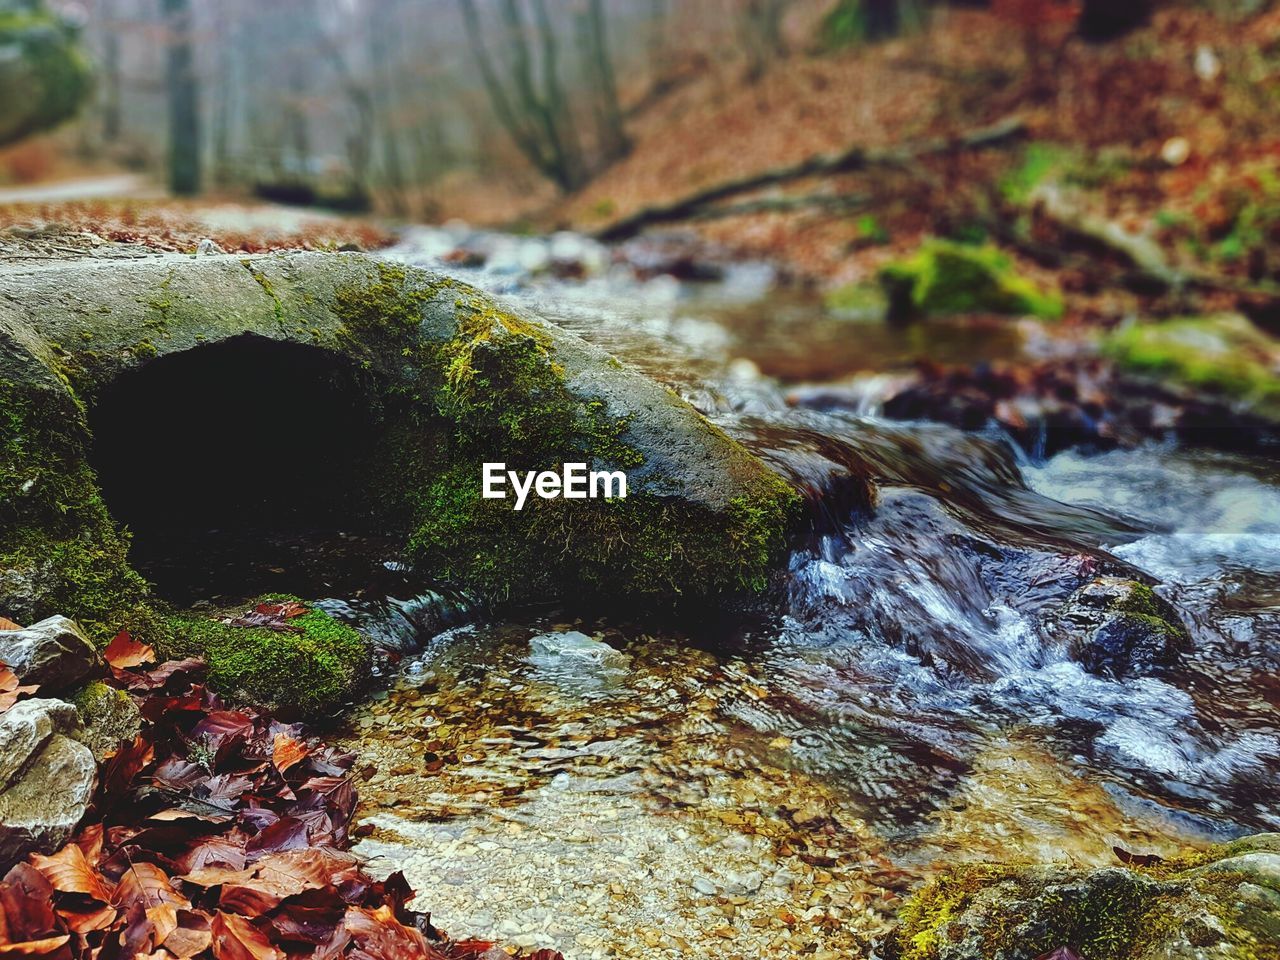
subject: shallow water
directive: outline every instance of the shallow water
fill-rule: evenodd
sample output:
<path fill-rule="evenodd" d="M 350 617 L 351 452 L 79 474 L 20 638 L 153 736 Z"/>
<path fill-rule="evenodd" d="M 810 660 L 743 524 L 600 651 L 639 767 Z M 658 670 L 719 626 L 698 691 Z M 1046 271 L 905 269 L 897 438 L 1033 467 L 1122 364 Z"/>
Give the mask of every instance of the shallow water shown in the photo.
<path fill-rule="evenodd" d="M 569 611 L 486 619 L 463 599 L 430 592 L 416 600 L 409 582 L 330 602 L 329 608 L 383 634 L 387 647 L 409 653 L 391 690 L 355 712 L 344 737 L 368 762 L 361 814 L 372 833 L 357 848 L 384 870 L 404 869 L 435 921 L 454 935 L 489 933 L 579 957 L 722 955 L 843 957 L 862 954 L 910 887 L 942 863 L 975 858 L 1114 864 L 1116 850 L 1162 854 L 1280 823 L 1280 482 L 1273 462 L 1154 445 L 1101 454 L 1072 451 L 1039 461 L 999 437 L 877 418 L 881 390 L 924 351 L 947 362 L 1046 349 L 1043 336 L 1014 325 L 891 332 L 825 314 L 814 297 L 771 295 L 768 268 L 742 264 L 698 285 L 655 277 L 580 238 L 511 238 L 420 230 L 389 256 L 431 266 L 463 243 L 483 265 L 450 271 L 540 312 L 665 381 L 798 484 L 809 496 L 813 526 L 773 588 L 773 614 L 735 625 L 582 622 Z M 1118 678 L 1084 669 L 1053 617 L 1073 591 L 1103 574 L 1149 578 L 1184 620 L 1193 641 L 1170 668 Z M 797 409 L 785 401 L 789 384 L 857 375 L 863 398 L 856 415 Z M 586 279 L 553 279 L 555 264 L 586 264 Z"/>

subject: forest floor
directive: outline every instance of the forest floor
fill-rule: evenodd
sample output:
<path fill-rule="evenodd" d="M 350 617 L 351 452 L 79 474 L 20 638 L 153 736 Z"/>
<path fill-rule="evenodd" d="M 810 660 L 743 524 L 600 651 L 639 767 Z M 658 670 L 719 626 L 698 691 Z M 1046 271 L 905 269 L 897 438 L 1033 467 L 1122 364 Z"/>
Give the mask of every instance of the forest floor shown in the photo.
<path fill-rule="evenodd" d="M 1265 248 L 1280 230 L 1280 139 L 1273 122 L 1280 71 L 1280 10 L 1240 22 L 1186 9 L 1160 12 L 1149 26 L 1110 44 L 1086 45 L 1064 23 L 1028 28 L 984 11 L 955 11 L 939 16 L 925 32 L 888 43 L 821 54 L 800 52 L 777 62 L 757 82 L 746 82 L 728 66 L 711 67 L 631 120 L 634 150 L 577 194 L 548 203 L 545 193 L 529 192 L 524 209 L 502 204 L 494 223 L 522 219 L 535 229 L 602 230 L 639 211 L 715 185 L 857 146 L 874 151 L 967 132 L 1013 116 L 1025 125 L 1020 139 L 852 173 L 795 180 L 698 209 L 695 219 L 666 224 L 745 256 L 775 259 L 799 280 L 831 287 L 867 278 L 932 234 L 970 240 L 1017 227 L 1026 241 L 1017 252 L 1031 273 L 1044 268 L 1044 258 L 1033 255 L 1040 241 L 1061 240 L 1058 229 L 1044 232 L 1037 187 L 1049 180 L 1068 188 L 1071 208 L 1155 247 L 1176 267 L 1234 277 L 1237 286 L 1280 274 L 1276 253 Z M 495 204 L 476 205 L 465 184 L 452 184 L 441 214 L 484 217 Z M 1133 303 L 1084 298 L 1081 309 L 1113 316 L 1129 311 Z M 732 215 L 743 200 L 793 209 Z M 1098 285 L 1065 271 L 1066 291 Z M 1207 308 L 1229 305 L 1230 298 L 1208 298 Z"/>

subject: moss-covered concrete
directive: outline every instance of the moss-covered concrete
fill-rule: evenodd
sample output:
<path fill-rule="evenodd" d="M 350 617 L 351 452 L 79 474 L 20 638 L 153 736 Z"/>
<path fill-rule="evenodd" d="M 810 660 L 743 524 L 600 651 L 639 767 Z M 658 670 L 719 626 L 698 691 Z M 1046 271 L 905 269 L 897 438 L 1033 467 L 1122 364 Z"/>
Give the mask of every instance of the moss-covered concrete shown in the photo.
<path fill-rule="evenodd" d="M 157 256 L 128 261 L 94 261 L 0 270 L 0 441 L 6 454 L 0 470 L 0 613 L 25 621 L 60 612 L 78 619 L 103 643 L 122 624 L 164 643 L 174 623 L 155 617 L 147 586 L 127 565 L 128 536 L 112 522 L 90 466 L 86 411 L 118 378 L 182 353 L 246 337 L 297 343 L 353 361 L 379 436 L 359 494 L 369 524 L 402 534 L 407 554 L 426 571 L 496 601 L 590 593 L 661 603 L 758 590 L 781 555 L 798 496 L 760 461 L 669 391 L 572 335 L 447 278 L 353 254 L 290 254 L 248 258 Z M 482 462 L 503 461 L 513 470 L 558 469 L 565 461 L 627 471 L 630 496 L 624 500 L 536 500 L 519 513 L 507 501 L 481 499 Z"/>
<path fill-rule="evenodd" d="M 995 246 L 974 246 L 938 239 L 929 239 L 910 258 L 888 265 L 881 270 L 880 279 L 889 296 L 892 317 L 899 319 L 934 314 L 987 313 L 1057 319 L 1063 315 L 1064 303 L 1060 292 L 1046 288 L 1017 273 L 1011 260 Z"/>
<path fill-rule="evenodd" d="M 5 52 L 0 58 L 0 88 L 5 94 L 0 100 L 0 146 L 54 126 L 71 118 L 86 98 L 91 88 L 89 68 L 75 41 L 72 30 L 37 0 L 4 0 L 0 5 L 0 48 Z"/>
<path fill-rule="evenodd" d="M 1103 344 L 1104 352 L 1126 368 L 1192 389 L 1215 393 L 1251 405 L 1258 413 L 1280 421 L 1280 342 L 1256 327 L 1245 317 L 1233 313 L 1208 317 L 1175 319 L 1156 323 L 1137 323 L 1122 327 L 1107 337 Z"/>
<path fill-rule="evenodd" d="M 210 684 L 222 693 L 281 711 L 310 718 L 351 700 L 369 678 L 370 652 L 368 644 L 355 629 L 338 621 L 319 609 L 312 609 L 287 621 L 290 630 L 237 626 L 225 621 L 234 620 L 243 610 L 224 611 L 222 616 L 174 615 L 167 619 L 173 636 L 168 646 L 173 654 L 204 657 L 208 665 Z M 295 597 L 269 594 L 246 606 L 250 609 L 260 603 L 301 602 Z"/>
<path fill-rule="evenodd" d="M 898 960 L 1033 960 L 1065 946 L 1084 960 L 1154 960 L 1178 957 L 1218 957 L 1227 960 L 1278 960 L 1280 956 L 1280 872 L 1275 869 L 1271 851 L 1280 850 L 1280 835 L 1267 834 L 1142 868 L 1111 868 L 1088 871 L 1067 868 L 1006 865 L 969 865 L 952 869 L 919 889 L 900 910 L 898 925 L 887 941 L 885 954 Z"/>

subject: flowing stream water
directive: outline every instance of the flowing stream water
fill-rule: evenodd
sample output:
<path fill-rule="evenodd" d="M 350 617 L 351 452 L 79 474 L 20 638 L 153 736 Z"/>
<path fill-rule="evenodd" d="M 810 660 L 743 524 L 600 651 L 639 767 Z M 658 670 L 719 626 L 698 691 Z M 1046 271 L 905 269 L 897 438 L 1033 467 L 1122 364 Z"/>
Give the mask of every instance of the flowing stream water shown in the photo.
<path fill-rule="evenodd" d="M 813 529 L 795 548 L 770 610 L 704 622 L 640 622 L 584 615 L 567 606 L 502 619 L 483 615 L 459 596 L 386 589 L 399 599 L 333 599 L 328 608 L 367 627 L 404 655 L 385 690 L 353 713 L 342 736 L 364 759 L 359 852 L 382 870 L 403 869 L 437 923 L 455 936 L 494 934 L 523 947 L 555 947 L 570 958 L 864 956 L 909 889 L 942 863 L 989 859 L 1114 864 L 1116 850 L 1158 855 L 1280 824 L 1280 483 L 1274 463 L 1164 445 L 1036 459 L 999 436 L 878 417 L 878 399 L 908 361 L 926 350 L 951 360 L 1020 355 L 1037 341 L 1018 325 L 894 330 L 832 319 L 810 298 L 774 294 L 766 266 L 728 264 L 716 280 L 688 284 L 608 262 L 609 252 L 572 237 L 529 239 L 414 230 L 387 256 L 432 267 L 472 241 L 480 267 L 444 267 L 578 333 L 669 384 L 809 494 Z M 1070 595 L 1102 573 L 1150 579 L 1186 623 L 1192 642 L 1171 668 L 1119 676 L 1083 667 L 1053 616 Z M 842 410 L 809 410 L 790 387 L 854 375 Z M 537 279 L 563 262 L 588 265 L 588 279 Z"/>

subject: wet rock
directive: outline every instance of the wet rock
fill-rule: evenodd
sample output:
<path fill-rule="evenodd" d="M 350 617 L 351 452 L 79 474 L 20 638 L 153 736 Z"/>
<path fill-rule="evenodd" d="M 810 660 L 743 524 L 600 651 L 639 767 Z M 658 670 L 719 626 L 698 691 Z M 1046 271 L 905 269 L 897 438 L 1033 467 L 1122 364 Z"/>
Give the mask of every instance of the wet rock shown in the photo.
<path fill-rule="evenodd" d="M 1150 675 L 1175 662 L 1180 652 L 1187 648 L 1190 638 L 1175 609 L 1143 583 L 1116 577 L 1100 577 L 1078 589 L 1054 617 L 1054 629 L 1066 635 L 1072 657 L 1091 673 L 1118 678 Z"/>
<path fill-rule="evenodd" d="M 65 843 L 86 810 L 96 782 L 96 763 L 90 749 L 72 738 L 79 726 L 75 708 L 61 700 L 35 699 L 20 702 L 0 716 L 0 870 L 5 870 L 32 852 L 50 853 Z"/>
<path fill-rule="evenodd" d="M 75 738 L 89 748 L 99 763 L 123 743 L 134 739 L 141 729 L 141 716 L 138 707 L 127 693 L 100 682 L 92 682 L 73 694 L 71 698 L 80 716 L 82 726 Z"/>
<path fill-rule="evenodd" d="M 22 683 L 39 685 L 46 693 L 60 691 L 81 682 L 99 669 L 100 659 L 93 645 L 74 621 L 62 616 L 52 616 L 22 630 L 0 632 L 0 661 L 11 667 Z"/>
<path fill-rule="evenodd" d="M 908 903 L 886 945 L 886 954 L 901 960 L 1032 960 L 1067 945 L 1082 957 L 1124 957 L 1133 960 L 1169 960 L 1213 957 L 1234 960 L 1274 956 L 1274 952 L 1259 952 L 1259 946 L 1275 944 L 1280 924 L 1280 898 L 1264 882 L 1274 882 L 1271 852 L 1224 856 L 1234 845 L 1209 856 L 1195 855 L 1187 862 L 1206 861 L 1192 868 L 1174 861 L 1139 870 L 1112 868 L 1084 871 L 1058 867 L 961 867 L 924 886 Z"/>

